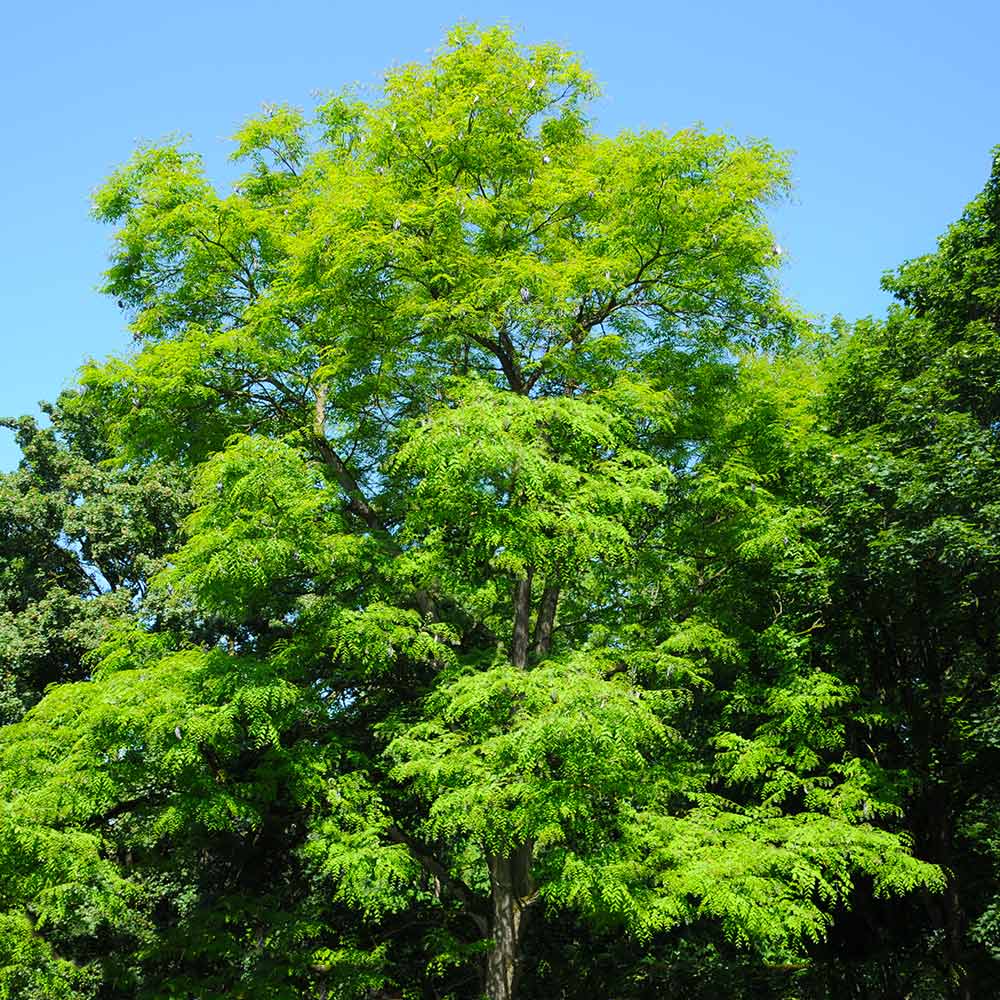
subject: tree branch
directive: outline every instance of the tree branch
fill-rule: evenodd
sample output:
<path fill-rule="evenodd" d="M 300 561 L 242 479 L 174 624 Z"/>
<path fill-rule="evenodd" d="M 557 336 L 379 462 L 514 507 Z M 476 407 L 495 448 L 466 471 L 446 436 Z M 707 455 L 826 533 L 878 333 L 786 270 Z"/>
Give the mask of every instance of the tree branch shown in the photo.
<path fill-rule="evenodd" d="M 459 878 L 453 875 L 433 855 L 428 847 L 403 831 L 395 824 L 391 824 L 388 830 L 389 837 L 396 843 L 405 846 L 411 855 L 426 871 L 448 887 L 453 894 L 463 905 L 467 913 L 484 936 L 488 933 L 489 923 L 483 904 L 471 889 Z"/>

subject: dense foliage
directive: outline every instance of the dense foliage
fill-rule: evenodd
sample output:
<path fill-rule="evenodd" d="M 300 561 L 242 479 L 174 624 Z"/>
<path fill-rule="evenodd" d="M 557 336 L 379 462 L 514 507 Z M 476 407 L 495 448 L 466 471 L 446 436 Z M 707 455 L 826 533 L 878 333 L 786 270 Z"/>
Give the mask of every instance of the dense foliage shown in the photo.
<path fill-rule="evenodd" d="M 1000 970 L 998 585 L 1000 581 L 1000 168 L 936 250 L 885 279 L 898 301 L 887 319 L 815 331 L 777 292 L 779 256 L 764 210 L 789 184 L 786 161 L 768 145 L 695 130 L 595 135 L 586 111 L 596 85 L 574 57 L 552 45 L 523 49 L 507 30 L 458 28 L 431 62 L 392 70 L 376 98 L 340 93 L 305 115 L 273 106 L 238 131 L 234 157 L 247 171 L 227 194 L 207 181 L 199 158 L 174 143 L 143 148 L 96 194 L 95 215 L 117 228 L 105 287 L 129 317 L 135 351 L 85 368 L 79 385 L 47 410 L 52 426 L 13 420 L 25 458 L 0 484 L 0 998 L 548 998 L 552 997 L 983 997 Z"/>

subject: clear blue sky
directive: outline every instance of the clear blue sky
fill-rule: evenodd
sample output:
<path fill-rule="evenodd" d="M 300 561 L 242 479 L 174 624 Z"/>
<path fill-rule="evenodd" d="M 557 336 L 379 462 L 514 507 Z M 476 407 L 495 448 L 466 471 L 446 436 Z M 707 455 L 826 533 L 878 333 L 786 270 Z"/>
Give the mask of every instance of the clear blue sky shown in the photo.
<path fill-rule="evenodd" d="M 757 0 L 597 2 L 572 0 L 545 3 L 369 0 L 365 2 L 190 0 L 156 3 L 57 0 L 49 4 L 17 3 L 6 9 L 0 44 L 0 90 L 5 96 L 0 190 L 2 342 L 7 371 L 0 394 L 0 414 L 26 413 L 70 382 L 82 358 L 123 350 L 127 342 L 116 307 L 95 292 L 108 248 L 108 233 L 88 218 L 89 193 L 139 142 L 182 131 L 219 168 L 227 155 L 226 137 L 265 100 L 310 106 L 310 93 L 352 83 L 375 84 L 386 65 L 423 58 L 458 20 L 513 23 L 526 41 L 554 40 L 582 54 L 607 93 L 595 110 L 602 131 L 649 126 L 682 127 L 696 121 L 743 136 L 761 136 L 794 153 L 796 195 L 774 215 L 779 241 L 789 252 L 784 287 L 810 313 L 853 317 L 885 311 L 878 278 L 884 270 L 926 251 L 987 179 L 990 147 L 1000 142 L 1000 4 L 995 0 Z M 0 468 L 11 468 L 17 455 L 8 432 L 0 432 Z"/>

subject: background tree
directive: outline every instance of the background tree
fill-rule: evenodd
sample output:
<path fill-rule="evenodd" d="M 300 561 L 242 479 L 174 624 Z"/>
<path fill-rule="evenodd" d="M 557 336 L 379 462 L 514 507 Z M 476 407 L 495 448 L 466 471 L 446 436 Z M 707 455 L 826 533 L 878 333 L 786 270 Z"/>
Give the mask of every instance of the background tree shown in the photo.
<path fill-rule="evenodd" d="M 115 471 L 102 465 L 111 455 L 98 421 L 80 408 L 78 395 L 68 392 L 57 405 L 44 407 L 52 425 L 44 430 L 29 418 L 3 421 L 15 432 L 24 456 L 17 470 L 0 477 L 0 725 L 17 720 L 37 702 L 48 685 L 83 679 L 89 673 L 85 661 L 112 623 L 136 612 L 146 596 L 150 577 L 163 566 L 163 555 L 177 547 L 186 503 L 185 477 L 161 465 Z"/>
<path fill-rule="evenodd" d="M 923 908 L 892 933 L 887 948 L 920 953 L 909 974 L 916 982 L 940 981 L 941 995 L 972 997 L 988 992 L 997 975 L 997 855 L 994 835 L 997 814 L 997 726 L 1000 469 L 997 361 L 1000 344 L 1000 162 L 995 158 L 989 183 L 929 255 L 907 263 L 883 282 L 899 301 L 885 322 L 859 322 L 829 361 L 830 383 L 824 406 L 832 438 L 821 461 L 816 502 L 826 510 L 826 525 L 819 542 L 831 565 L 829 656 L 875 709 L 853 738 L 901 776 L 906 792 L 906 817 L 922 853 L 949 872 L 948 890 L 943 896 L 926 895 Z"/>
<path fill-rule="evenodd" d="M 17 470 L 0 478 L 0 727 L 17 721 L 41 699 L 46 689 L 90 677 L 92 655 L 109 632 L 135 619 L 152 628 L 169 621 L 176 627 L 186 628 L 163 595 L 149 596 L 149 579 L 164 566 L 164 556 L 180 543 L 180 523 L 188 507 L 186 475 L 160 464 L 118 469 L 105 465 L 111 455 L 101 417 L 82 406 L 80 394 L 68 392 L 55 404 L 42 407 L 51 425 L 43 429 L 31 418 L 3 421 L 16 435 L 24 455 Z M 93 994 L 101 979 L 98 968 L 62 958 L 39 933 L 37 912 L 13 906 L 0 919 L 0 996 L 82 998 Z M 22 832 L 5 825 L 3 839 L 10 883 L 25 879 L 36 888 L 40 867 L 54 859 Z M 86 914 L 75 915 L 86 926 Z"/>

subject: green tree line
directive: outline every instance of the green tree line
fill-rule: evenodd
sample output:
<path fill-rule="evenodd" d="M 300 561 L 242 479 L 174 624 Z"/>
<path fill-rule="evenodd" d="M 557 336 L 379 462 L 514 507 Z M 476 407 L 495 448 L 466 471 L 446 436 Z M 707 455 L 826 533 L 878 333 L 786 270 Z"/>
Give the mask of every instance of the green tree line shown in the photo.
<path fill-rule="evenodd" d="M 234 136 L 240 180 L 222 192 L 182 143 L 144 146 L 96 192 L 94 215 L 115 230 L 103 290 L 118 302 L 136 342 L 130 353 L 90 364 L 39 420 L 8 418 L 24 457 L 0 482 L 0 993 L 1 1000 L 208 1000 L 215 997 L 336 1000 L 533 1000 L 544 998 L 983 998 L 1000 982 L 1000 608 L 1000 155 L 985 188 L 931 252 L 884 277 L 895 302 L 885 319 L 816 327 L 779 293 L 780 254 L 765 213 L 789 189 L 788 159 L 768 144 L 695 129 L 598 135 L 587 110 L 598 89 L 578 58 L 554 45 L 524 46 L 508 29 L 455 28 L 433 59 L 388 71 L 380 94 L 335 93 L 312 111 L 269 106 Z"/>

